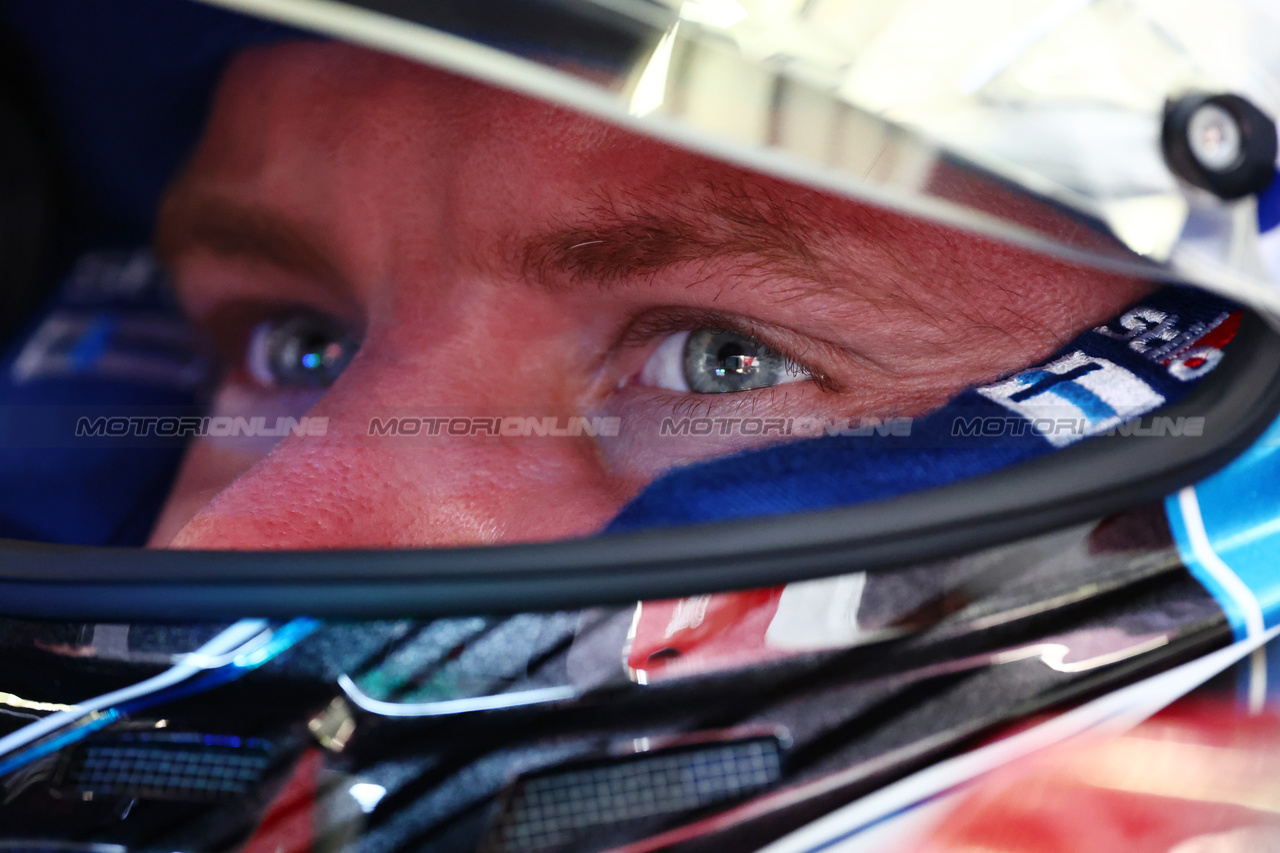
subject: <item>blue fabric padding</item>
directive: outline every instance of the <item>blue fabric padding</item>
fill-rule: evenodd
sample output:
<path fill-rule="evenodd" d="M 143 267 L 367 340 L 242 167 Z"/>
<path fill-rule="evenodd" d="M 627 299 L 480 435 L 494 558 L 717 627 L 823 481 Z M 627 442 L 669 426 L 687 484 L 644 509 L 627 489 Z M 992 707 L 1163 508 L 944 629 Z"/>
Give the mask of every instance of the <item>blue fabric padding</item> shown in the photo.
<path fill-rule="evenodd" d="M 81 259 L 57 293 L 0 359 L 0 481 L 11 487 L 0 491 L 0 537 L 83 545 L 142 545 L 165 498 L 184 449 L 184 440 L 90 439 L 76 434 L 78 419 L 112 415 L 198 414 L 213 362 L 174 304 L 163 276 L 146 251 L 96 253 Z"/>
<path fill-rule="evenodd" d="M 213 88 L 228 59 L 238 48 L 301 36 L 296 31 L 186 0 L 10 0 L 0 10 L 28 48 L 44 76 L 42 82 L 63 147 L 73 166 L 73 192 L 82 206 L 96 212 L 97 240 L 143 244 L 150 238 L 159 194 L 191 151 L 203 126 Z"/>
<path fill-rule="evenodd" d="M 622 510 L 606 530 L 616 532 L 736 518 L 795 513 L 885 499 L 986 474 L 1049 453 L 1055 448 L 1032 428 L 994 435 L 957 435 L 957 423 L 971 423 L 978 417 L 996 425 L 1003 420 L 1015 431 L 1019 419 L 1009 408 L 974 390 L 965 391 L 935 413 L 912 421 L 909 436 L 873 433 L 869 435 L 822 435 L 675 469 L 654 482 Z M 1175 379 L 1158 348 L 1168 342 L 1158 338 L 1134 348 L 1133 330 L 1113 322 L 1107 326 L 1111 335 L 1088 330 L 1045 362 L 1045 366 L 1078 351 L 1114 363 L 1170 403 L 1182 398 L 1198 380 Z M 1186 331 L 1184 347 L 1196 339 L 1196 324 L 1211 326 L 1236 309 L 1231 304 L 1206 293 L 1168 286 L 1142 301 L 1139 305 L 1176 319 L 1176 328 Z M 1043 365 L 1015 375 L 1021 390 L 1055 394 L 1063 403 L 1080 404 L 1086 419 L 1096 420 L 1112 407 L 1066 377 L 1068 370 L 1056 375 L 1062 382 L 1041 389 L 1034 386 L 1046 378 Z"/>

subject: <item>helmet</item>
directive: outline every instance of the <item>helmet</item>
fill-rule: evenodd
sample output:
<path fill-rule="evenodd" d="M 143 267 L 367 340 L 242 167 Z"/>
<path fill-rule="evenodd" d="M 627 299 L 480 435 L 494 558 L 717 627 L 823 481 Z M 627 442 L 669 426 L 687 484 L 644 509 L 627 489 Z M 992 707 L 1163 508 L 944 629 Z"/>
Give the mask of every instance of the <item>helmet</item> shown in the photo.
<path fill-rule="evenodd" d="M 45 654 L 64 683 L 87 683 L 85 660 L 108 671 L 99 700 L 20 699 L 50 715 L 0 738 L 0 771 L 31 804 L 23 835 L 60 838 L 48 803 L 72 795 L 106 806 L 87 835 L 131 846 L 258 844 L 287 791 L 341 771 L 345 805 L 315 806 L 330 834 L 351 824 L 395 849 L 753 849 L 1024 716 L 1162 673 L 1166 700 L 1270 639 L 1275 508 L 1267 500 L 1280 399 L 1280 192 L 1275 183 L 1280 71 L 1268 52 L 1280 13 L 1262 3 L 859 3 L 775 0 L 495 0 L 422 4 L 288 0 L 96 4 L 10 1 L 7 21 L 39 81 L 13 110 L 25 156 L 63 183 L 13 196 L 19 211 L 51 209 L 44 278 L 63 282 L 16 340 L 8 362 L 11 455 L 61 488 L 15 493 L 0 568 L 10 658 Z M 162 266 L 231 363 L 211 387 L 209 352 L 177 314 Z M 687 395 L 659 416 L 639 403 L 574 410 L 567 387 L 592 400 Z M 1080 718 L 1136 714 L 1155 690 L 1147 683 Z M 289 698 L 263 721 L 241 707 L 253 691 Z M 857 829 L 930 795 L 918 788 L 891 807 L 856 812 Z M 156 519 L 179 550 L 135 550 Z M 737 391 L 756 402 L 720 411 L 696 397 Z M 610 327 L 592 307 L 607 300 L 640 318 Z M 116 807 L 133 799 L 170 804 L 131 820 Z M 151 680 L 134 676 L 159 660 L 173 666 Z M 1266 691 L 1255 663 L 1252 700 Z"/>

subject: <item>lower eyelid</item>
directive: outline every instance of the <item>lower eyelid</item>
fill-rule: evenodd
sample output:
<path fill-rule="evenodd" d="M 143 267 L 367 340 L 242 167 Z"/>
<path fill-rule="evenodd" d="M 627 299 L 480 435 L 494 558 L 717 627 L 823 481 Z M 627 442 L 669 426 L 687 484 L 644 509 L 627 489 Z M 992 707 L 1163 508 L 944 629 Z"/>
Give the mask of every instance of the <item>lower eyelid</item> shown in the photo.
<path fill-rule="evenodd" d="M 642 406 L 650 409 L 665 410 L 675 417 L 735 417 L 770 416 L 776 414 L 808 415 L 817 410 L 824 401 L 809 393 L 807 385 L 794 383 L 732 393 L 710 394 L 684 393 L 656 387 L 634 386 L 627 390 L 620 401 L 622 405 Z M 806 406 L 804 411 L 783 412 L 784 407 Z"/>

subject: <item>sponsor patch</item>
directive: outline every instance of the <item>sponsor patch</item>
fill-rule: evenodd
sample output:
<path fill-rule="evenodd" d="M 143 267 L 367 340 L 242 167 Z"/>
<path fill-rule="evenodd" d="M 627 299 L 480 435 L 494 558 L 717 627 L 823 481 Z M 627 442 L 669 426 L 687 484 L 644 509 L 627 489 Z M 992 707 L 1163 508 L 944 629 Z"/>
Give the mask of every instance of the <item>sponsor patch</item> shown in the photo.
<path fill-rule="evenodd" d="M 1127 343 L 1129 348 L 1149 361 L 1167 367 L 1170 377 L 1183 382 L 1195 380 L 1207 374 L 1221 361 L 1223 348 L 1234 338 L 1242 317 L 1241 311 L 1221 312 L 1208 321 L 1198 320 L 1187 323 L 1177 314 L 1146 306 L 1138 306 L 1124 314 L 1112 323 L 1094 328 L 1095 333 Z"/>
<path fill-rule="evenodd" d="M 1110 361 L 1077 350 L 1046 365 L 1024 371 L 1000 382 L 975 390 L 979 394 L 1005 407 L 1031 422 L 1036 430 L 1053 446 L 1062 447 L 1086 436 L 1101 433 L 1162 404 L 1165 398 L 1131 372 Z M 1036 423 L 1055 423 L 1061 419 L 1069 419 L 1086 425 L 1083 432 L 1065 432 L 1036 428 Z"/>
<path fill-rule="evenodd" d="M 86 378 L 187 391 L 201 386 L 211 374 L 212 363 L 190 326 L 173 306 L 167 278 L 148 251 L 92 253 L 80 259 L 65 283 L 59 300 L 63 306 L 45 316 L 36 330 L 28 338 L 10 368 L 9 380 L 16 385 L 51 379 Z"/>

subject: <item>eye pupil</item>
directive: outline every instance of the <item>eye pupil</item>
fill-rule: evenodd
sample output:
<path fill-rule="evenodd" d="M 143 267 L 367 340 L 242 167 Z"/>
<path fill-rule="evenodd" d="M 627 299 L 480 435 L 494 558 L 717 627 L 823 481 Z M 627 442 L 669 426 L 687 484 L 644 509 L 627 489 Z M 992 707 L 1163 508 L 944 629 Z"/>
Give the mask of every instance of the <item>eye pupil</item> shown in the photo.
<path fill-rule="evenodd" d="M 324 367 L 331 367 L 337 364 L 343 358 L 344 348 L 343 343 L 322 337 L 313 337 L 304 344 L 301 348 L 302 353 L 299 360 L 303 367 L 312 370 Z"/>
<path fill-rule="evenodd" d="M 739 344 L 735 342 L 721 346 L 716 355 L 717 360 L 721 366 L 714 368 L 714 374 L 718 377 L 724 377 L 730 375 L 745 376 L 758 369 L 760 365 L 760 359 L 750 354 Z"/>

